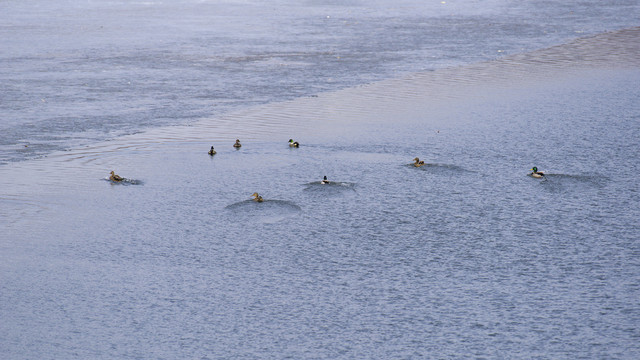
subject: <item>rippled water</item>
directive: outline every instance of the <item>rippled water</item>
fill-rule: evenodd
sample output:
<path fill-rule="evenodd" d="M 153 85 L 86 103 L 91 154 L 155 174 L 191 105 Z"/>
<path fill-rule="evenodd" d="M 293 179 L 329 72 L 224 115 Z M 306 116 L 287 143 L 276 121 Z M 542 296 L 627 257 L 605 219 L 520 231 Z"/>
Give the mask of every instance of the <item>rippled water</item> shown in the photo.
<path fill-rule="evenodd" d="M 412 358 L 637 359 L 640 355 L 640 251 L 639 206 L 640 62 L 638 27 L 579 39 L 565 44 L 487 62 L 415 73 L 367 85 L 243 109 L 179 126 L 163 127 L 0 166 L 0 357 L 8 359 L 39 358 L 200 358 L 204 359 L 305 358 Z M 129 180 L 123 184 L 107 181 L 111 169 Z M 546 180 L 527 176 L 532 165 L 546 172 Z M 427 164 L 419 169 L 410 164 L 416 155 Z M 249 200 L 255 191 L 266 199 L 262 204 Z M 288 148 L 289 137 L 301 142 L 301 148 Z M 237 137 L 245 144 L 238 151 L 231 146 Z M 213 144 L 218 152 L 213 158 L 206 153 Z M 326 175 L 332 184 L 318 183 Z"/>
<path fill-rule="evenodd" d="M 637 16 L 640 6 L 636 0 L 606 2 L 591 0 L 578 2 L 489 0 L 479 1 L 300 1 L 278 0 L 268 2 L 185 0 L 146 1 L 12 1 L 0 2 L 0 118 L 0 164 L 33 158 L 160 126 L 185 124 L 255 105 L 302 97 L 415 72 L 491 60 L 507 54 L 521 53 L 563 43 L 567 40 L 638 25 Z"/>

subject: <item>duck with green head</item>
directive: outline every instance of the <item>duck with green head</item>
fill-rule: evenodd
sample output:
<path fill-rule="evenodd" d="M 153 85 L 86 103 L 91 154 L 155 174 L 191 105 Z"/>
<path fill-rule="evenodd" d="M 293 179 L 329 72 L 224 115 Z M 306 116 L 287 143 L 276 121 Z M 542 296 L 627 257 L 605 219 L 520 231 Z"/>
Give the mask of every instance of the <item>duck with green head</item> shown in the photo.
<path fill-rule="evenodd" d="M 217 153 L 214 149 L 214 146 L 211 146 L 211 148 L 208 153 L 208 154 L 212 156 L 216 154 Z"/>
<path fill-rule="evenodd" d="M 545 177 L 545 176 L 544 172 L 540 171 L 538 171 L 538 168 L 534 166 L 532 169 L 529 169 L 532 171 L 529 175 L 535 178 L 541 178 Z"/>
<path fill-rule="evenodd" d="M 299 147 L 299 143 L 298 142 L 294 142 L 293 139 L 290 139 L 289 142 L 289 147 L 293 147 L 297 148 Z"/>

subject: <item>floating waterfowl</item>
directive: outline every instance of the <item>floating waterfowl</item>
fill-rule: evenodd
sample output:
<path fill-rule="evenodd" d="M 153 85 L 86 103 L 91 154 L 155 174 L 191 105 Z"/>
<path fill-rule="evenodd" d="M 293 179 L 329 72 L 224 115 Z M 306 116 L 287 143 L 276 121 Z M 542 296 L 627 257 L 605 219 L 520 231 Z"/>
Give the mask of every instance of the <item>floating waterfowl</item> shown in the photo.
<path fill-rule="evenodd" d="M 217 153 L 214 149 L 214 146 L 211 146 L 211 148 L 208 153 L 208 154 L 212 156 L 216 154 Z"/>
<path fill-rule="evenodd" d="M 417 157 L 412 160 L 414 160 L 414 164 L 412 164 L 416 167 L 419 167 L 425 165 L 424 161 L 422 161 Z"/>
<path fill-rule="evenodd" d="M 545 174 L 543 172 L 539 171 L 538 171 L 537 167 L 534 166 L 532 169 L 529 169 L 533 172 L 529 174 L 529 175 L 535 178 L 541 178 L 545 177 Z"/>
<path fill-rule="evenodd" d="M 111 171 L 110 174 L 109 180 L 116 182 L 120 182 L 124 180 L 122 177 L 114 173 L 114 171 Z"/>
<path fill-rule="evenodd" d="M 299 143 L 298 142 L 294 142 L 293 139 L 290 139 L 289 142 L 289 147 L 293 147 L 297 148 L 299 147 Z"/>
<path fill-rule="evenodd" d="M 256 202 L 262 202 L 264 201 L 262 197 L 256 192 L 257 193 L 255 193 L 251 195 L 253 198 L 252 200 Z"/>
<path fill-rule="evenodd" d="M 236 139 L 236 141 L 234 145 L 232 146 L 236 148 L 240 148 L 242 145 L 240 144 L 240 140 L 238 139 Z"/>
<path fill-rule="evenodd" d="M 327 176 L 324 176 L 323 180 L 319 183 L 324 184 L 329 184 L 330 182 L 327 178 Z"/>

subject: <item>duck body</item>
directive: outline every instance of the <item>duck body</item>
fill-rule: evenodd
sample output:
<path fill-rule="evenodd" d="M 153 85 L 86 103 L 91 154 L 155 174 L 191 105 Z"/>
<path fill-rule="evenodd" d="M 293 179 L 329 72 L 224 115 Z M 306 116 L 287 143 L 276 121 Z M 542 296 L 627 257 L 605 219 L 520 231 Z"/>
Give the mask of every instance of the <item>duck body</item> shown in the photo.
<path fill-rule="evenodd" d="M 299 148 L 297 147 L 299 147 L 299 143 L 298 142 L 294 142 L 293 139 L 290 139 L 289 142 L 289 147 Z"/>
<path fill-rule="evenodd" d="M 215 151 L 213 146 L 211 146 L 211 148 L 208 153 L 208 154 L 212 156 L 216 154 L 217 152 Z"/>
<path fill-rule="evenodd" d="M 256 202 L 263 202 L 264 200 L 257 192 L 251 195 L 253 198 L 252 200 Z"/>
<path fill-rule="evenodd" d="M 111 171 L 110 174 L 109 180 L 116 182 L 120 182 L 124 180 L 122 177 L 114 173 L 114 171 Z"/>
<path fill-rule="evenodd" d="M 544 172 L 538 171 L 537 167 L 532 167 L 534 168 L 530 169 L 532 171 L 529 175 L 535 178 L 541 178 L 545 177 L 545 176 Z"/>
<path fill-rule="evenodd" d="M 413 159 L 414 161 L 413 165 L 416 167 L 420 167 L 424 165 L 425 165 L 424 161 L 422 161 L 417 157 Z"/>
<path fill-rule="evenodd" d="M 325 184 L 330 184 L 330 182 L 327 178 L 327 176 L 324 176 L 323 180 L 320 183 L 324 185 Z"/>
<path fill-rule="evenodd" d="M 243 145 L 240 144 L 240 140 L 238 139 L 236 139 L 236 141 L 233 146 L 235 148 L 239 148 Z"/>

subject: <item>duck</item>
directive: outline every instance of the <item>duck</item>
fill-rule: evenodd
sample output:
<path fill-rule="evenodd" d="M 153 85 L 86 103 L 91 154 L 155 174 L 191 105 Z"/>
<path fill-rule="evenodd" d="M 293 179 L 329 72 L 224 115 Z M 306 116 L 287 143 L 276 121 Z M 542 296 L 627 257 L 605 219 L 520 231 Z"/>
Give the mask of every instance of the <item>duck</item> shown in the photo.
<path fill-rule="evenodd" d="M 293 147 L 297 148 L 299 147 L 299 143 L 298 142 L 294 142 L 293 139 L 290 139 L 289 142 L 289 147 Z"/>
<path fill-rule="evenodd" d="M 120 182 L 124 180 L 122 177 L 114 173 L 116 172 L 112 171 L 111 170 L 109 180 L 116 182 Z"/>
<path fill-rule="evenodd" d="M 541 178 L 545 176 L 544 172 L 538 171 L 537 167 L 534 166 L 532 169 L 529 169 L 533 172 L 529 174 L 529 175 L 535 178 Z"/>
<path fill-rule="evenodd" d="M 212 156 L 216 154 L 217 153 L 214 149 L 214 146 L 211 146 L 211 148 L 208 153 L 208 154 Z"/>
<path fill-rule="evenodd" d="M 330 182 L 327 178 L 327 176 L 324 176 L 323 180 L 319 183 L 324 184 L 329 184 Z"/>
<path fill-rule="evenodd" d="M 240 140 L 238 139 L 236 139 L 236 141 L 234 145 L 232 146 L 236 148 L 240 148 L 242 145 L 240 144 Z"/>
<path fill-rule="evenodd" d="M 419 167 L 425 165 L 424 161 L 422 161 L 417 157 L 413 159 L 415 161 L 413 165 L 416 167 Z"/>
<path fill-rule="evenodd" d="M 262 202 L 265 200 L 256 192 L 251 195 L 251 196 L 255 198 L 251 199 L 256 202 Z"/>

